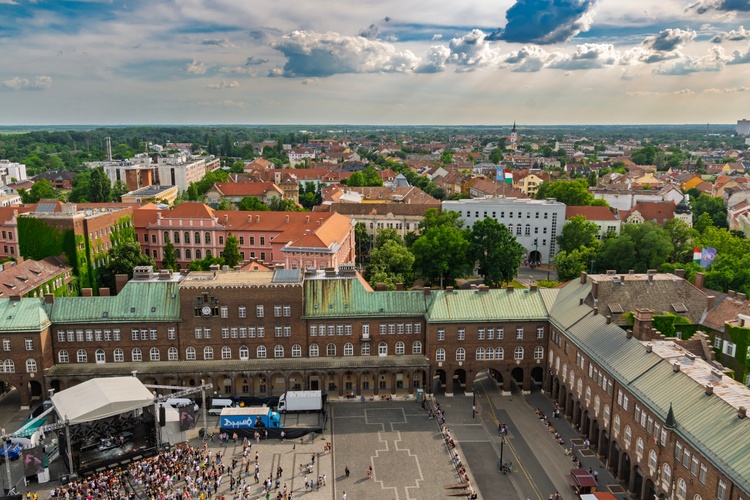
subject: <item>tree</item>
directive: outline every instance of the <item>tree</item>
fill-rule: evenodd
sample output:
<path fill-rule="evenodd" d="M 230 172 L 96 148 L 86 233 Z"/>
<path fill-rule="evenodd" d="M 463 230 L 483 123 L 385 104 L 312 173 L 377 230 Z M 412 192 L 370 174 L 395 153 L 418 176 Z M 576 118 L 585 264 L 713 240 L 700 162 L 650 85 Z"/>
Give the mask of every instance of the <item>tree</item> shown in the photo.
<path fill-rule="evenodd" d="M 121 180 L 117 180 L 112 187 L 110 194 L 111 201 L 116 202 L 120 202 L 123 195 L 129 192 L 127 185 Z"/>
<path fill-rule="evenodd" d="M 503 156 L 502 152 L 500 148 L 496 148 L 492 149 L 489 156 L 489 160 L 491 163 L 498 164 L 503 160 Z"/>
<path fill-rule="evenodd" d="M 192 260 L 188 265 L 188 270 L 193 271 L 210 271 L 210 266 L 216 264 L 220 265 L 224 262 L 222 258 L 212 256 L 208 256 L 201 260 Z"/>
<path fill-rule="evenodd" d="M 242 199 L 237 206 L 238 210 L 243 211 L 267 211 L 270 209 L 260 201 L 257 197 L 249 196 Z"/>
<path fill-rule="evenodd" d="M 90 191 L 90 182 L 92 171 L 86 171 L 76 174 L 72 182 L 73 188 L 68 197 L 68 201 L 81 203 L 89 201 Z"/>
<path fill-rule="evenodd" d="M 588 184 L 586 179 L 581 178 L 569 181 L 562 180 L 558 181 L 542 183 L 537 192 L 536 198 L 541 199 L 554 198 L 558 201 L 570 206 L 589 206 L 594 204 L 595 198 L 588 191 Z"/>
<path fill-rule="evenodd" d="M 164 248 L 163 259 L 162 261 L 163 269 L 170 269 L 174 271 L 178 271 L 178 267 L 176 251 L 174 245 L 167 236 L 167 243 Z"/>
<path fill-rule="evenodd" d="M 406 247 L 401 237 L 392 229 L 380 229 L 377 234 L 375 247 L 371 253 L 369 263 L 366 270 L 366 275 L 370 284 L 375 285 L 383 282 L 388 288 L 395 289 L 396 283 L 402 283 L 409 287 L 413 283 L 412 272 L 415 257 Z M 385 230 L 390 234 L 382 234 Z"/>
<path fill-rule="evenodd" d="M 191 183 L 188 187 L 187 192 L 186 190 L 188 202 L 189 201 L 199 201 L 199 196 L 196 185 L 195 183 Z"/>
<path fill-rule="evenodd" d="M 439 283 L 443 285 L 453 285 L 457 279 L 466 275 L 471 271 L 471 264 L 468 258 L 470 245 L 465 231 L 449 225 L 439 225 L 430 228 L 413 243 L 411 250 L 415 257 L 414 268 L 419 273 L 430 283 Z"/>
<path fill-rule="evenodd" d="M 571 252 L 561 251 L 553 257 L 553 261 L 559 281 L 567 281 L 580 276 L 583 271 L 589 270 L 595 255 L 594 249 L 586 247 L 572 250 Z"/>
<path fill-rule="evenodd" d="M 268 208 L 272 211 L 276 211 L 297 212 L 304 211 L 304 209 L 295 203 L 293 200 L 284 198 L 273 198 L 269 203 Z"/>
<path fill-rule="evenodd" d="M 667 232 L 653 222 L 646 222 L 641 224 L 625 224 L 619 237 L 610 238 L 603 242 L 596 257 L 596 266 L 598 270 L 614 269 L 620 272 L 626 272 L 631 269 L 637 272 L 645 272 L 649 269 L 659 269 L 673 253 L 674 247 Z"/>
<path fill-rule="evenodd" d="M 564 225 L 560 234 L 557 238 L 557 242 L 560 247 L 560 251 L 571 252 L 582 247 L 594 247 L 599 243 L 596 237 L 599 232 L 599 227 L 594 223 L 589 221 L 582 215 L 576 215 L 568 220 Z"/>
<path fill-rule="evenodd" d="M 28 192 L 24 189 L 19 190 L 19 197 L 20 195 L 23 204 L 32 203 L 36 203 L 43 199 L 57 199 L 57 194 L 53 186 L 45 179 L 40 179 L 39 181 L 35 182 Z"/>
<path fill-rule="evenodd" d="M 460 217 L 460 212 L 448 211 L 440 211 L 435 208 L 426 210 L 422 220 L 419 224 L 419 228 L 423 232 L 435 227 L 444 226 L 450 226 L 459 229 L 463 227 L 464 222 Z"/>
<path fill-rule="evenodd" d="M 673 247 L 673 253 L 669 256 L 668 261 L 674 263 L 688 263 L 692 261 L 693 247 L 693 239 L 697 236 L 698 232 L 683 221 L 679 219 L 673 218 L 666 222 L 664 226 L 664 230 L 668 235 Z"/>
<path fill-rule="evenodd" d="M 244 173 L 245 162 L 241 161 L 235 161 L 231 166 L 229 170 L 230 173 Z"/>
<path fill-rule="evenodd" d="M 452 149 L 448 148 L 446 148 L 443 152 L 440 157 L 440 162 L 441 162 L 446 165 L 448 165 L 453 163 L 453 155 L 454 153 Z"/>
<path fill-rule="evenodd" d="M 102 168 L 99 167 L 92 170 L 91 173 L 89 185 L 89 201 L 95 203 L 110 202 L 111 183 L 109 179 Z"/>
<path fill-rule="evenodd" d="M 223 136 L 222 142 L 221 153 L 222 156 L 232 156 L 233 146 L 233 141 L 231 136 L 228 133 Z"/>
<path fill-rule="evenodd" d="M 131 158 L 134 156 L 133 152 L 130 147 L 126 144 L 120 144 L 112 148 L 112 157 L 115 159 L 126 159 Z"/>
<path fill-rule="evenodd" d="M 118 274 L 127 274 L 129 278 L 133 278 L 133 267 L 149 265 L 156 267 L 153 258 L 142 253 L 141 248 L 138 242 L 131 240 L 126 240 L 119 245 L 110 249 L 107 254 L 107 264 L 99 268 L 100 276 L 100 282 L 114 291 L 115 283 L 115 276 Z"/>
<path fill-rule="evenodd" d="M 225 264 L 231 268 L 239 264 L 243 261 L 239 249 L 239 245 L 238 238 L 230 233 L 227 237 L 224 249 L 222 255 Z"/>
<path fill-rule="evenodd" d="M 478 265 L 478 274 L 484 278 L 485 284 L 495 287 L 499 286 L 514 279 L 517 274 L 525 253 L 525 248 L 516 241 L 515 237 L 511 235 L 508 229 L 493 218 L 486 218 L 476 222 L 471 229 L 471 254 Z"/>
<path fill-rule="evenodd" d="M 690 200 L 694 226 L 701 214 L 706 213 L 710 216 L 714 226 L 721 228 L 727 228 L 727 211 L 724 205 L 722 198 L 716 198 L 702 193 L 701 195 Z"/>
<path fill-rule="evenodd" d="M 367 231 L 366 224 L 362 222 L 357 222 L 355 226 L 355 250 L 357 261 L 361 264 L 370 253 L 370 236 Z"/>

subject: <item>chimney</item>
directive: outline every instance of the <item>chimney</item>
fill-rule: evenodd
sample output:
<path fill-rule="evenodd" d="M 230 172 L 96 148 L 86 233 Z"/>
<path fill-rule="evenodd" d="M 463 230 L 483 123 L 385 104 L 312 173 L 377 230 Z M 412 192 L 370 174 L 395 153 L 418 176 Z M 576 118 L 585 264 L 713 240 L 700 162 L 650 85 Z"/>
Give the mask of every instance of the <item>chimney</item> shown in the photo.
<path fill-rule="evenodd" d="M 289 223 L 289 215 L 287 215 L 289 214 L 285 215 L 285 222 L 288 223 Z"/>
<path fill-rule="evenodd" d="M 247 221 L 248 223 L 252 223 L 252 215 L 248 215 L 247 217 Z"/>
<path fill-rule="evenodd" d="M 627 329 L 626 332 L 626 338 L 628 339 L 632 338 L 633 334 L 633 333 L 632 329 Z"/>
<path fill-rule="evenodd" d="M 738 411 L 738 418 L 742 419 L 746 417 L 747 413 L 746 407 L 744 406 L 739 406 Z"/>
<path fill-rule="evenodd" d="M 638 340 L 647 341 L 652 339 L 652 329 L 653 311 L 645 308 L 637 308 L 634 318 L 633 333 Z"/>
<path fill-rule="evenodd" d="M 514 292 L 515 288 L 511 286 L 508 286 L 507 288 L 507 292 L 510 293 Z"/>
<path fill-rule="evenodd" d="M 537 285 L 533 284 L 535 285 L 530 285 L 530 292 L 536 292 L 538 289 Z"/>
<path fill-rule="evenodd" d="M 320 226 L 322 225 L 322 220 L 324 219 L 320 218 L 317 221 L 317 225 Z"/>
<path fill-rule="evenodd" d="M 46 304 L 53 304 L 55 299 L 55 298 L 54 294 L 48 293 L 44 295 L 44 299 Z"/>
<path fill-rule="evenodd" d="M 715 296 L 711 295 L 706 296 L 706 311 L 708 311 L 714 308 L 715 304 Z"/>
<path fill-rule="evenodd" d="M 220 269 L 220 265 L 218 264 L 213 264 L 209 266 L 209 270 L 214 272 L 218 272 Z"/>
<path fill-rule="evenodd" d="M 377 285 L 376 283 L 376 291 L 386 291 L 387 287 L 386 288 L 386 284 L 382 283 L 378 283 Z"/>
<path fill-rule="evenodd" d="M 445 288 L 445 292 L 448 294 L 452 294 L 454 289 L 453 286 L 448 286 Z"/>
<path fill-rule="evenodd" d="M 616 275 L 616 270 L 606 270 L 606 275 Z"/>
<path fill-rule="evenodd" d="M 99 288 L 98 293 L 99 296 L 110 296 L 111 294 L 111 292 L 109 288 L 107 287 L 101 287 L 103 288 Z"/>
<path fill-rule="evenodd" d="M 426 287 L 426 285 L 423 289 L 424 296 L 429 296 L 431 295 L 431 291 L 430 287 Z"/>
<path fill-rule="evenodd" d="M 635 274 L 635 271 L 632 269 L 631 268 L 628 272 L 629 275 L 631 275 Z"/>
<path fill-rule="evenodd" d="M 654 275 L 649 273 L 647 277 L 648 277 L 648 280 L 649 284 L 653 284 L 653 281 Z"/>
<path fill-rule="evenodd" d="M 712 375 L 720 380 L 723 378 L 723 373 L 719 370 L 715 368 L 714 367 L 711 371 L 711 373 Z"/>
<path fill-rule="evenodd" d="M 92 297 L 93 295 L 93 289 L 91 288 L 82 288 L 81 291 L 81 296 L 86 297 Z"/>
<path fill-rule="evenodd" d="M 592 280 L 591 293 L 591 294 L 594 299 L 598 299 L 598 294 L 599 282 Z"/>
<path fill-rule="evenodd" d="M 580 279 L 580 283 L 582 284 L 586 284 L 587 280 L 587 273 L 585 272 L 581 272 Z"/>
<path fill-rule="evenodd" d="M 404 284 L 402 283 L 396 283 L 395 286 L 397 291 L 403 291 L 404 289 Z"/>
<path fill-rule="evenodd" d="M 728 296 L 732 298 L 735 298 L 736 296 L 736 291 L 732 290 L 728 290 Z"/>
<path fill-rule="evenodd" d="M 233 267 L 233 270 L 237 272 L 239 272 L 241 270 L 242 266 L 241 265 L 237 265 Z"/>
<path fill-rule="evenodd" d="M 309 223 L 310 219 L 310 217 L 311 216 L 307 215 L 305 217 L 305 223 Z"/>
<path fill-rule="evenodd" d="M 673 372 L 679 372 L 681 368 L 680 362 L 679 361 L 675 361 L 673 364 Z"/>
<path fill-rule="evenodd" d="M 699 289 L 704 289 L 705 274 L 700 272 L 697 272 L 695 278 L 695 283 L 694 281 L 695 286 Z"/>
<path fill-rule="evenodd" d="M 653 349 L 653 344 L 649 343 L 648 342 L 645 346 L 646 350 L 647 353 L 651 353 Z"/>
<path fill-rule="evenodd" d="M 479 292 L 482 293 L 487 293 L 489 289 L 489 286 L 487 285 L 480 285 L 479 288 Z"/>
<path fill-rule="evenodd" d="M 227 223 L 228 221 L 228 214 L 224 214 L 224 222 Z"/>
<path fill-rule="evenodd" d="M 260 215 L 258 215 L 256 214 L 255 218 L 255 222 L 258 223 L 259 223 L 260 219 Z"/>
<path fill-rule="evenodd" d="M 679 278 L 684 279 L 685 275 L 685 269 L 675 269 L 674 274 Z"/>
<path fill-rule="evenodd" d="M 20 263 L 24 262 L 24 257 L 20 256 L 19 255 L 16 259 L 16 264 L 20 264 Z"/>
<path fill-rule="evenodd" d="M 598 306 L 594 306 L 593 309 L 593 314 L 594 316 L 598 315 L 599 311 L 599 310 Z"/>
<path fill-rule="evenodd" d="M 652 276 L 656 274 L 657 272 L 657 270 L 655 269 L 650 269 L 646 271 L 649 276 Z"/>
<path fill-rule="evenodd" d="M 744 293 L 738 293 L 737 295 L 737 299 L 741 302 L 745 302 L 747 299 L 747 295 Z"/>
<path fill-rule="evenodd" d="M 129 279 L 127 274 L 118 274 L 116 275 L 115 276 L 115 290 L 117 294 L 119 294 Z"/>
<path fill-rule="evenodd" d="M 607 315 L 609 316 L 606 316 L 606 324 L 611 324 L 612 320 L 612 319 L 611 315 Z"/>
<path fill-rule="evenodd" d="M 10 295 L 9 298 L 11 302 L 20 302 L 21 300 L 21 295 L 17 294 L 12 294 L 14 295 Z"/>
<path fill-rule="evenodd" d="M 714 386 L 710 382 L 705 385 L 705 394 L 708 395 L 712 395 L 713 393 Z"/>

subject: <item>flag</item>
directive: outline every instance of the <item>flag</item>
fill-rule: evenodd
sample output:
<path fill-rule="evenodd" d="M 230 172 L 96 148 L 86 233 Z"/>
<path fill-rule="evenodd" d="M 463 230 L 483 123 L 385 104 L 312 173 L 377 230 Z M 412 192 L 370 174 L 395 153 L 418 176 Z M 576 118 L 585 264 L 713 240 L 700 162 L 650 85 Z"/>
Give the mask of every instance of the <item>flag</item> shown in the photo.
<path fill-rule="evenodd" d="M 710 265 L 715 259 L 718 251 L 714 248 L 709 247 L 702 249 L 700 263 L 701 267 L 706 267 Z"/>
<path fill-rule="evenodd" d="M 505 182 L 508 184 L 512 184 L 513 181 L 513 177 L 512 172 L 505 170 L 504 169 Z"/>
<path fill-rule="evenodd" d="M 504 179 L 504 174 L 505 170 L 503 168 L 499 167 L 496 170 L 496 181 L 498 181 L 502 182 Z"/>
<path fill-rule="evenodd" d="M 694 247 L 693 261 L 698 264 L 700 263 L 702 254 L 701 249 Z"/>

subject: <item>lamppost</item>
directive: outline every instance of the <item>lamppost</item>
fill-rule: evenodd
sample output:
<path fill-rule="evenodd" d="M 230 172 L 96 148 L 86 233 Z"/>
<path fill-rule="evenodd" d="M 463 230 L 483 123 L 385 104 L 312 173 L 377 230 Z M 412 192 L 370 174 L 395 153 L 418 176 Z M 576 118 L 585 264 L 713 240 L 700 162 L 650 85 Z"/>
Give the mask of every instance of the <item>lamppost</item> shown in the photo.
<path fill-rule="evenodd" d="M 503 455 L 505 439 L 505 435 L 502 431 L 501 433 L 501 437 L 500 458 L 500 466 L 504 473 L 505 471 L 503 459 Z"/>
<path fill-rule="evenodd" d="M 472 418 L 475 418 L 476 410 L 476 384 L 473 384 L 472 390 L 473 394 L 472 414 Z"/>
<path fill-rule="evenodd" d="M 4 457 L 6 466 L 7 482 L 7 491 L 9 495 L 12 487 L 12 483 L 10 466 L 10 462 L 8 454 L 10 441 L 6 435 L 4 427 L 2 430 L 2 436 L 4 448 Z"/>
<path fill-rule="evenodd" d="M 534 244 L 535 248 L 534 257 L 535 259 L 539 259 L 540 255 L 538 251 L 538 238 L 535 238 L 534 240 Z"/>

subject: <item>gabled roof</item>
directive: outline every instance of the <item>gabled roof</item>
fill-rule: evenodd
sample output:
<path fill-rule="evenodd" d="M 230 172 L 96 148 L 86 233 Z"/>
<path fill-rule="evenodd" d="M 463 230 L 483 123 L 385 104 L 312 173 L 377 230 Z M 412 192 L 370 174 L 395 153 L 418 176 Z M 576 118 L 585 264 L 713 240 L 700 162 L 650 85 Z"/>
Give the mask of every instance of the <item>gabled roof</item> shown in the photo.
<path fill-rule="evenodd" d="M 399 316 L 410 317 L 419 317 L 424 315 L 429 304 L 430 296 L 425 296 L 424 291 L 368 291 L 356 277 L 337 277 L 328 278 L 318 278 L 306 279 L 304 284 L 305 292 L 305 309 L 304 318 L 327 317 L 395 317 Z"/>
<path fill-rule="evenodd" d="M 215 211 L 208 206 L 199 202 L 183 202 L 173 209 L 168 211 L 163 211 L 161 215 L 165 218 L 205 219 L 211 219 L 215 217 Z"/>
<path fill-rule="evenodd" d="M 726 296 L 716 306 L 706 313 L 700 323 L 701 326 L 705 327 L 718 332 L 725 332 L 725 322 L 736 320 L 739 314 L 750 315 L 750 301 L 746 300 L 740 300 L 734 297 Z"/>
<path fill-rule="evenodd" d="M 616 221 L 617 219 L 613 213 L 607 207 L 599 206 L 566 206 L 566 220 L 570 219 L 575 216 L 580 215 L 584 216 L 588 221 L 601 221 L 605 220 L 610 221 Z"/>
<path fill-rule="evenodd" d="M 548 311 L 543 295 L 547 294 L 551 296 L 558 294 L 556 290 L 542 289 L 532 292 L 527 289 L 510 290 L 504 289 L 490 289 L 485 291 L 475 290 L 455 290 L 451 292 L 440 290 L 433 291 L 434 298 L 431 303 L 426 317 L 428 323 L 435 323 L 496 322 L 501 317 L 502 321 L 529 320 L 545 321 L 548 315 Z"/>
<path fill-rule="evenodd" d="M 171 322 L 180 320 L 179 291 L 179 283 L 175 282 L 134 281 L 130 280 L 117 296 L 73 297 L 56 297 L 53 304 L 45 304 L 48 316 L 57 324 L 70 324 L 99 323 L 107 324 L 126 323 L 131 324 L 135 321 Z"/>
<path fill-rule="evenodd" d="M 14 265 L 5 264 L 5 269 L 0 272 L 0 297 L 8 297 L 11 295 L 25 295 L 34 289 L 57 276 L 72 270 L 72 268 L 63 264 L 60 260 L 55 257 L 49 257 L 39 261 L 28 259 Z"/>
<path fill-rule="evenodd" d="M 273 191 L 281 195 L 284 193 L 272 182 L 230 182 L 228 183 L 215 183 L 211 189 L 218 191 L 222 196 L 252 196 L 256 197 L 266 195 L 269 191 Z"/>
<path fill-rule="evenodd" d="M 638 202 L 628 211 L 624 211 L 620 212 L 620 219 L 625 222 L 632 215 L 636 212 L 640 213 L 644 220 L 655 222 L 662 225 L 669 220 L 674 218 L 676 204 L 670 201 L 666 201 L 664 202 Z"/>
<path fill-rule="evenodd" d="M 6 298 L 0 298 L 0 332 L 40 332 L 51 324 L 50 320 L 44 308 L 43 300 L 39 298 L 22 298 L 19 300 L 13 300 Z"/>

